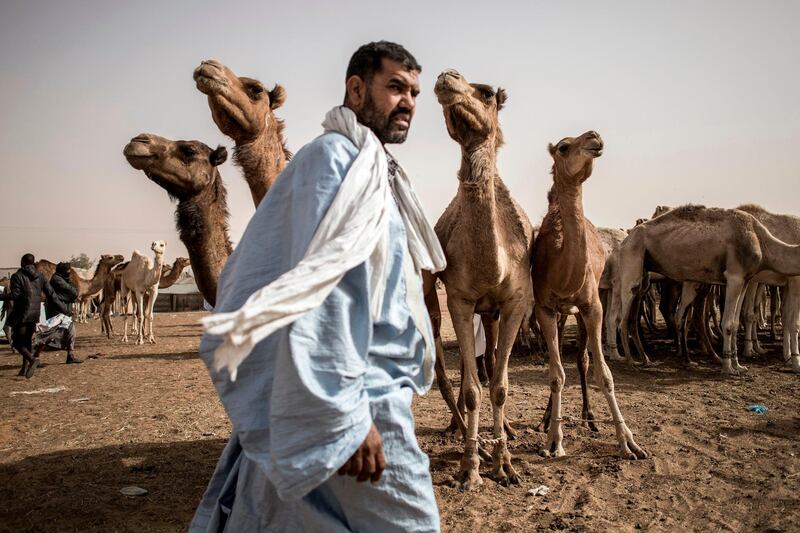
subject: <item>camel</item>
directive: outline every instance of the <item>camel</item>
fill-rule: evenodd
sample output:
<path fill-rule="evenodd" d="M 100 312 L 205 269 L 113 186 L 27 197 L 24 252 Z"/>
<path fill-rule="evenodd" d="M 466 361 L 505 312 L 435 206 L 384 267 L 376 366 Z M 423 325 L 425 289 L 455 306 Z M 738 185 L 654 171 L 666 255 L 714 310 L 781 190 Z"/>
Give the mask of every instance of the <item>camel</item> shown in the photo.
<path fill-rule="evenodd" d="M 218 278 L 233 249 L 228 232 L 226 191 L 217 167 L 227 159 L 227 151 L 223 146 L 213 149 L 198 141 L 174 141 L 150 134 L 141 134 L 130 141 L 123 151 L 132 168 L 143 171 L 148 178 L 164 189 L 171 198 L 177 199 L 176 222 L 180 237 L 188 252 L 192 268 L 198 288 L 206 301 L 215 306 Z"/>
<path fill-rule="evenodd" d="M 159 289 L 169 288 L 177 282 L 186 267 L 190 265 L 190 259 L 178 256 L 175 260 L 172 266 L 166 266 L 163 268 L 161 277 L 159 281 Z"/>
<path fill-rule="evenodd" d="M 745 293 L 744 307 L 745 323 L 745 335 L 743 355 L 752 355 L 756 334 L 756 298 L 760 288 L 766 284 L 788 288 L 783 300 L 783 323 L 784 327 L 783 344 L 784 362 L 791 362 L 794 372 L 800 372 L 800 352 L 798 348 L 798 333 L 800 329 L 800 277 L 783 275 L 775 271 L 765 270 L 753 277 Z M 736 208 L 752 215 L 761 223 L 777 238 L 789 244 L 800 244 L 800 217 L 770 213 L 761 207 L 753 204 L 746 204 Z"/>
<path fill-rule="evenodd" d="M 605 361 L 601 345 L 603 311 L 599 293 L 599 284 L 605 262 L 604 247 L 597 230 L 584 215 L 582 200 L 582 184 L 592 173 L 594 159 L 601 156 L 604 144 L 600 136 L 594 130 L 577 137 L 568 137 L 548 147 L 554 162 L 552 169 L 554 183 L 548 196 L 548 211 L 543 220 L 534 245 L 533 262 L 533 285 L 536 302 L 536 317 L 548 348 L 552 411 L 547 443 L 541 454 L 547 457 L 557 457 L 565 455 L 562 443 L 561 393 L 565 382 L 565 375 L 559 352 L 557 318 L 559 313 L 570 313 L 577 309 L 579 326 L 586 332 L 582 337 L 584 346 L 579 346 L 579 355 L 584 353 L 586 343 L 592 354 L 595 379 L 607 401 L 614 422 L 621 456 L 631 459 L 645 459 L 648 455 L 635 441 L 621 414 L 615 395 L 612 373 Z"/>
<path fill-rule="evenodd" d="M 447 300 L 461 354 L 462 368 L 462 392 L 467 412 L 466 425 L 454 400 L 449 381 L 444 371 L 444 356 L 439 329 L 441 316 L 433 278 L 428 276 L 425 281 L 426 303 L 434 325 L 437 355 L 436 372 L 440 389 L 466 440 L 459 472 L 453 481 L 460 489 L 469 490 L 483 484 L 479 472 L 479 410 L 482 396 L 474 353 L 473 318 L 474 313 L 483 315 L 487 339 L 486 361 L 490 363 L 490 396 L 493 409 L 493 475 L 502 485 L 519 484 L 520 478 L 511 463 L 511 456 L 508 450 L 504 407 L 508 389 L 507 367 L 511 348 L 532 298 L 530 275 L 530 253 L 532 241 L 532 227 L 525 213 L 513 199 L 498 173 L 496 165 L 497 151 L 504 141 L 498 122 L 498 112 L 506 101 L 506 91 L 481 84 L 470 84 L 459 72 L 448 70 L 439 75 L 435 87 L 436 96 L 443 109 L 447 130 L 451 138 L 461 146 L 461 166 L 458 172 L 459 186 L 455 197 L 437 222 L 435 229 L 446 255 L 448 266 L 439 276 L 445 286 Z M 499 311 L 499 325 L 493 318 Z M 490 354 L 497 344 L 495 355 Z"/>
<path fill-rule="evenodd" d="M 278 84 L 268 91 L 257 79 L 236 76 L 228 67 L 215 60 L 205 60 L 195 70 L 193 76 L 198 90 L 207 96 L 213 119 L 221 131 L 235 141 L 234 162 L 241 167 L 256 208 L 291 157 L 283 138 L 283 122 L 273 114 L 286 100 L 286 90 Z"/>
<path fill-rule="evenodd" d="M 121 285 L 122 273 L 129 263 L 124 262 L 114 266 L 105 281 L 102 293 L 103 297 L 101 305 L 101 334 L 105 333 L 107 338 L 111 339 L 113 332 L 113 326 L 111 320 L 111 314 L 112 308 L 117 300 L 121 291 Z M 127 314 L 127 307 L 121 311 Z"/>
<path fill-rule="evenodd" d="M 133 293 L 136 316 L 136 323 L 134 329 L 137 334 L 137 344 L 143 344 L 145 331 L 148 327 L 148 342 L 155 343 L 155 338 L 153 332 L 153 308 L 158 292 L 158 287 L 163 265 L 163 256 L 166 246 L 166 241 L 154 241 L 151 245 L 151 249 L 154 253 L 153 259 L 143 255 L 137 250 L 133 252 L 131 259 L 121 274 L 121 294 L 124 307 L 127 307 L 129 293 Z M 127 326 L 128 316 L 126 312 L 124 319 L 123 328 L 123 342 L 127 342 Z"/>
<path fill-rule="evenodd" d="M 85 278 L 78 273 L 75 268 L 70 268 L 70 281 L 75 287 L 78 293 L 76 303 L 78 314 L 75 321 L 82 322 L 86 322 L 86 313 L 90 300 L 102 290 L 112 268 L 116 265 L 124 261 L 124 257 L 118 254 L 114 255 L 103 254 L 99 259 L 91 278 Z M 49 280 L 55 272 L 56 264 L 44 259 L 42 259 L 36 262 L 36 268 L 44 275 L 45 279 Z"/>
<path fill-rule="evenodd" d="M 767 228 L 749 213 L 733 209 L 707 208 L 703 206 L 687 205 L 673 210 L 634 228 L 620 247 L 620 262 L 614 286 L 610 323 L 615 328 L 620 328 L 623 347 L 628 357 L 627 321 L 619 319 L 628 315 L 633 297 L 641 285 L 643 269 L 655 271 L 674 280 L 721 285 L 726 284 L 722 325 L 723 343 L 722 374 L 737 374 L 748 370 L 738 362 L 735 339 L 745 289 L 749 281 L 758 273 L 767 270 L 786 276 L 800 276 L 800 245 L 789 245 L 773 236 Z"/>

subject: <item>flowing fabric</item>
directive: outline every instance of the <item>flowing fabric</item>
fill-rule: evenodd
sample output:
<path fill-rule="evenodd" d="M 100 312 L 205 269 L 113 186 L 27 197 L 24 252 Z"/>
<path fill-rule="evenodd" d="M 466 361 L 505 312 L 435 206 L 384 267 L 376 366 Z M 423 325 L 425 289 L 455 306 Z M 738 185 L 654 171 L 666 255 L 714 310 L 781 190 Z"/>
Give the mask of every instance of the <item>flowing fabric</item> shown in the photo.
<path fill-rule="evenodd" d="M 386 208 L 392 190 L 395 195 L 408 238 L 408 249 L 417 270 L 442 271 L 446 265 L 444 254 L 435 233 L 426 218 L 405 172 L 401 170 L 391 183 L 388 178 L 386 153 L 374 133 L 358 122 L 354 113 L 342 105 L 329 111 L 322 125 L 326 132 L 338 132 L 349 138 L 360 151 L 349 169 L 333 202 L 317 229 L 304 257 L 297 266 L 266 286 L 255 292 L 239 310 L 227 313 L 220 313 L 201 319 L 207 333 L 222 336 L 224 340 L 215 353 L 214 362 L 216 370 L 227 366 L 231 380 L 235 382 L 238 367 L 258 342 L 321 304 L 348 270 L 366 261 L 370 263 L 370 310 L 374 319 L 382 306 L 382 296 L 384 291 L 388 233 Z M 433 347 L 430 343 L 428 348 L 432 355 Z"/>

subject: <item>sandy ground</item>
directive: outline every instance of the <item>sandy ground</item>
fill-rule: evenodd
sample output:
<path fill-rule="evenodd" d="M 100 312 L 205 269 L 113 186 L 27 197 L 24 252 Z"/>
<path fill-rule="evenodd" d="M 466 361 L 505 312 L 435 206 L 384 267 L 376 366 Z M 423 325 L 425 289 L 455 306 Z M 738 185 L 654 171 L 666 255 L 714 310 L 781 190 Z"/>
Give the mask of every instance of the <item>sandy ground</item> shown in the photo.
<path fill-rule="evenodd" d="M 467 494 L 447 486 L 457 469 L 462 445 L 454 438 L 440 433 L 450 417 L 437 390 L 414 402 L 420 444 L 429 456 L 444 530 L 651 530 L 796 531 L 800 520 L 797 495 L 800 488 L 800 448 L 799 377 L 782 370 L 775 360 L 779 346 L 768 344 L 772 356 L 765 361 L 748 361 L 750 376 L 724 379 L 711 363 L 685 370 L 673 360 L 671 344 L 654 344 L 655 366 L 645 369 L 613 364 L 618 400 L 638 443 L 654 455 L 651 459 L 635 462 L 618 459 L 613 427 L 605 424 L 597 434 L 567 421 L 564 433 L 567 457 L 548 461 L 537 454 L 546 437 L 534 431 L 547 400 L 546 371 L 541 354 L 511 359 L 508 415 L 520 438 L 508 443 L 517 469 L 525 476 L 521 487 L 503 488 L 489 478 L 489 465 L 482 465 L 483 486 Z M 198 313 L 160 314 L 155 321 L 159 344 L 140 347 L 100 338 L 98 321 L 79 326 L 79 355 L 96 357 L 81 365 L 64 365 L 64 353 L 44 354 L 45 365 L 30 381 L 16 377 L 19 361 L 4 344 L 0 350 L 0 531 L 173 531 L 185 529 L 202 494 L 231 428 L 196 351 L 199 342 Z M 574 350 L 568 340 L 565 358 L 568 384 L 565 394 L 565 416 L 580 416 L 580 396 L 574 364 Z M 451 327 L 444 328 L 451 379 L 457 380 L 457 352 Z M 598 388 L 590 391 L 598 418 L 608 418 L 608 409 Z M 481 432 L 488 437 L 491 422 L 488 398 L 484 393 Z M 146 496 L 124 497 L 118 490 L 131 484 L 149 490 Z M 750 413 L 745 407 L 760 402 L 770 407 L 765 415 Z M 527 491 L 542 484 L 552 489 L 546 496 L 530 496 Z M 65 390 L 29 395 L 12 393 L 60 387 Z"/>

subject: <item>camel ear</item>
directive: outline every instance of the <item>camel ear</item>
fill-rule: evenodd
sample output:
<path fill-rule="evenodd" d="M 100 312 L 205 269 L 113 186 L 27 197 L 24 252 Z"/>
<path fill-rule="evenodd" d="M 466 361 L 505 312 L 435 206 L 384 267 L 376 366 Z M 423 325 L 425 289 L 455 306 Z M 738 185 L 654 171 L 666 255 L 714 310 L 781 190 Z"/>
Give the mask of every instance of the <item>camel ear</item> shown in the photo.
<path fill-rule="evenodd" d="M 270 104 L 270 108 L 274 110 L 282 106 L 286 99 L 286 92 L 284 88 L 280 85 L 276 84 L 274 88 L 269 92 Z"/>
<path fill-rule="evenodd" d="M 209 157 L 209 160 L 212 166 L 218 166 L 222 164 L 226 161 L 228 156 L 227 149 L 223 146 L 219 145 L 216 149 L 212 151 Z"/>
<path fill-rule="evenodd" d="M 548 143 L 548 151 L 550 155 L 554 157 L 556 152 L 556 145 L 552 144 L 553 143 Z"/>
<path fill-rule="evenodd" d="M 507 93 L 504 88 L 498 88 L 496 95 L 497 107 L 498 111 L 502 109 L 504 105 L 508 98 Z"/>

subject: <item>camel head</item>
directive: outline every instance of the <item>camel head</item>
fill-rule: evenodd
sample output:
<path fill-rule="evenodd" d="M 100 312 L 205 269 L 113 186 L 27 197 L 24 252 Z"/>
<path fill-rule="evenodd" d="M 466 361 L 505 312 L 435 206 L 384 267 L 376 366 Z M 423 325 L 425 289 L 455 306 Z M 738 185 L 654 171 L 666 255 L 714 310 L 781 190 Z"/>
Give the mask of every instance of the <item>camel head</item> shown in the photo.
<path fill-rule="evenodd" d="M 554 161 L 554 179 L 561 180 L 570 184 L 579 184 L 586 180 L 592 173 L 593 160 L 602 155 L 603 141 L 597 132 L 589 131 L 578 137 L 568 137 L 563 139 L 556 144 L 549 144 L 548 149 Z"/>
<path fill-rule="evenodd" d="M 190 261 L 189 258 L 183 257 L 178 257 L 175 261 L 173 267 L 178 269 L 183 270 L 190 265 Z"/>
<path fill-rule="evenodd" d="M 123 262 L 124 261 L 124 257 L 118 254 L 114 255 L 102 254 L 98 263 L 98 267 L 101 265 L 107 265 L 109 269 Z"/>
<path fill-rule="evenodd" d="M 163 255 L 165 251 L 166 245 L 166 241 L 160 240 L 158 241 L 153 241 L 151 244 L 151 250 L 157 255 Z"/>
<path fill-rule="evenodd" d="M 508 98 L 504 89 L 499 88 L 495 91 L 491 86 L 482 84 L 470 84 L 461 74 L 454 70 L 446 70 L 438 76 L 434 90 L 438 100 L 442 107 L 448 132 L 451 137 L 463 147 L 469 150 L 488 144 L 495 150 L 502 144 L 503 139 L 498 120 L 498 113 Z"/>
<path fill-rule="evenodd" d="M 227 150 L 223 146 L 213 149 L 198 141 L 174 141 L 150 134 L 140 134 L 132 139 L 125 147 L 123 152 L 127 160 L 132 167 L 145 173 L 148 178 L 166 190 L 171 197 L 180 200 L 186 200 L 198 194 L 214 183 L 217 173 L 216 167 L 227 160 Z"/>
<path fill-rule="evenodd" d="M 276 121 L 273 111 L 282 105 L 286 98 L 286 90 L 281 86 L 276 84 L 272 90 L 268 90 L 256 79 L 236 76 L 231 70 L 220 62 L 215 60 L 205 60 L 195 70 L 193 76 L 198 90 L 207 96 L 213 119 L 221 131 L 232 138 L 238 143 L 248 143 L 260 136 L 270 123 Z"/>

